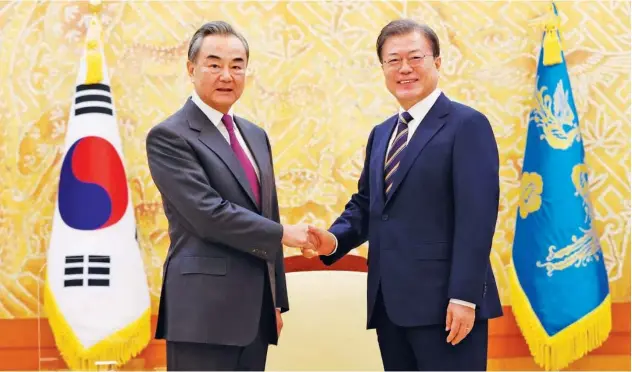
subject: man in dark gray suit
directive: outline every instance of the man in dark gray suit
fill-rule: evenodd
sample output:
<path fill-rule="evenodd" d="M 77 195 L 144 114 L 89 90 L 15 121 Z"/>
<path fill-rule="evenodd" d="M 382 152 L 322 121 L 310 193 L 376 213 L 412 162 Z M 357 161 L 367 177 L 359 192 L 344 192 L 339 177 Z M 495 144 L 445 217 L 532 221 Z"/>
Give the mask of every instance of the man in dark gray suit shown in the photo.
<path fill-rule="evenodd" d="M 249 50 L 246 39 L 225 22 L 211 22 L 202 26 L 193 36 L 189 45 L 187 69 L 195 90 L 181 109 L 150 130 L 146 143 L 148 162 L 152 177 L 162 197 L 165 213 L 169 223 L 170 247 L 165 261 L 156 337 L 167 340 L 167 370 L 264 370 L 269 344 L 277 344 L 282 324 L 281 313 L 289 310 L 283 259 L 282 244 L 294 247 L 309 246 L 306 225 L 289 226 L 279 224 L 279 212 L 270 143 L 264 130 L 243 118 L 233 115 L 232 106 L 243 93 Z"/>

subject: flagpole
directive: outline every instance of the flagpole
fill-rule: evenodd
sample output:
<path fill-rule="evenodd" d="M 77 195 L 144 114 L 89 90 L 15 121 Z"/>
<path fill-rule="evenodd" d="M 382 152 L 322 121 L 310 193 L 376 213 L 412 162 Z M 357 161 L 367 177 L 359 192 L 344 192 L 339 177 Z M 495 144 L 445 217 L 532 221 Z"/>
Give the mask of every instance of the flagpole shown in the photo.
<path fill-rule="evenodd" d="M 89 39 L 87 49 L 87 71 L 86 82 L 100 81 L 102 77 L 102 70 L 101 51 L 97 44 L 91 45 Z M 98 23 L 98 17 L 102 7 L 102 0 L 89 0 L 89 8 L 92 14 L 92 18 L 88 27 L 88 36 L 91 32 L 95 33 L 94 23 Z M 101 367 L 105 366 L 105 370 L 114 370 L 118 362 L 112 360 L 100 361 L 95 361 L 95 366 L 97 370 L 101 370 Z M 100 26 L 96 28 L 100 33 Z M 100 36 L 95 39 L 100 41 Z"/>

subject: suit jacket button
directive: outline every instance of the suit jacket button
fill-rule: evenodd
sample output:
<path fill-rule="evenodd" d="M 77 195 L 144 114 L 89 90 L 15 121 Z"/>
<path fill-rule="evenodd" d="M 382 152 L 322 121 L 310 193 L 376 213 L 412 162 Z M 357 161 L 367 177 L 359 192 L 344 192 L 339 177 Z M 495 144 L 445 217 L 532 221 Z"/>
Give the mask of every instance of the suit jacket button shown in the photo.
<path fill-rule="evenodd" d="M 382 220 L 384 220 L 384 221 L 388 220 L 389 216 L 387 214 L 383 214 L 385 215 L 382 215 Z"/>

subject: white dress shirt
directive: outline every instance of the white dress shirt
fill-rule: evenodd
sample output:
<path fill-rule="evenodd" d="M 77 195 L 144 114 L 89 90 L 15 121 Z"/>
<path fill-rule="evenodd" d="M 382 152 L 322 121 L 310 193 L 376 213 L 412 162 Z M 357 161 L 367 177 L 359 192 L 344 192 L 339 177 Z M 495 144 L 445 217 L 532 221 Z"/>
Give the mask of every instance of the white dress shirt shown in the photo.
<path fill-rule="evenodd" d="M 421 122 L 425 117 L 440 96 L 441 92 L 440 88 L 437 88 L 425 98 L 417 103 L 408 110 L 408 112 L 413 118 L 408 124 L 407 143 L 409 142 Z M 475 308 L 475 304 L 457 299 L 451 299 L 450 302 Z M 389 142 L 386 154 L 388 154 L 398 131 L 394 130 Z M 334 251 L 330 254 L 333 255 L 337 248 L 337 239 L 333 236 L 336 241 Z M 400 116 L 405 110 L 400 107 L 399 112 Z"/>
<path fill-rule="evenodd" d="M 217 128 L 230 146 L 230 139 L 228 131 L 222 120 L 223 114 L 220 112 L 214 109 L 202 101 L 195 91 L 193 91 L 191 99 Z M 258 167 L 247 145 L 236 124 L 234 126 L 236 138 L 244 151 L 252 165 L 260 182 L 260 176 Z M 233 111 L 231 107 L 228 113 L 234 121 Z"/>

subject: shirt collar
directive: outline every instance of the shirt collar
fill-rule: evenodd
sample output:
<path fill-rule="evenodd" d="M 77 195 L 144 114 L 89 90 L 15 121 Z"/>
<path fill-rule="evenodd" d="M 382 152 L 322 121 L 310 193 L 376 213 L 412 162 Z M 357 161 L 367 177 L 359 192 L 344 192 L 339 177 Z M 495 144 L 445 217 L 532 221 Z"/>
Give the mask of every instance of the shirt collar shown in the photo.
<path fill-rule="evenodd" d="M 417 103 L 408 110 L 408 113 L 412 116 L 414 121 L 419 122 L 425 117 L 439 97 L 442 92 L 439 88 L 437 88 L 426 97 Z M 399 112 L 400 116 L 405 110 L 400 107 Z"/>
<path fill-rule="evenodd" d="M 198 94 L 194 90 L 191 97 L 192 100 L 209 119 L 216 127 L 221 124 L 223 125 L 222 119 L 224 114 L 216 110 L 202 101 Z M 231 107 L 228 113 L 234 121 L 233 112 L 233 108 Z"/>

